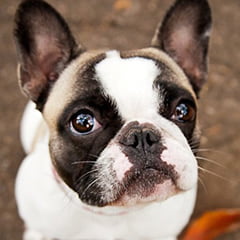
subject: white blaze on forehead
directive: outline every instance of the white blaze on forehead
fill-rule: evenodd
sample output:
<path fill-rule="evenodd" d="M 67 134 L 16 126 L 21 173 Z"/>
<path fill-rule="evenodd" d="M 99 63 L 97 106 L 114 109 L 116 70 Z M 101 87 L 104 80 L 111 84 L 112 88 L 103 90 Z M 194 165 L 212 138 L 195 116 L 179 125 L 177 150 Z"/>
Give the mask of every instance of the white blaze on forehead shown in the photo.
<path fill-rule="evenodd" d="M 100 81 L 105 91 L 105 94 L 111 98 L 116 104 L 120 114 L 125 120 L 142 117 L 148 117 L 157 112 L 159 107 L 159 97 L 156 89 L 153 88 L 153 83 L 157 76 L 161 73 L 159 68 L 156 65 L 155 61 L 141 57 L 121 58 L 118 51 L 109 51 L 106 58 L 96 65 L 96 76 Z"/>

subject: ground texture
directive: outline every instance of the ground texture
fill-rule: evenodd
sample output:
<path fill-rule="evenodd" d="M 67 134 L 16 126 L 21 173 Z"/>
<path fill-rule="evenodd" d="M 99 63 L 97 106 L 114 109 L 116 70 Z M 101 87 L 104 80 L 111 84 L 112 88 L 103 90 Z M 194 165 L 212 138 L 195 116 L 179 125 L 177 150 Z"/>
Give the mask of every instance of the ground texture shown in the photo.
<path fill-rule="evenodd" d="M 209 80 L 201 95 L 199 115 L 202 127 L 202 155 L 210 160 L 203 160 L 199 162 L 206 169 L 205 173 L 201 171 L 201 181 L 199 185 L 199 193 L 194 217 L 198 216 L 205 211 L 220 208 L 227 208 L 240 207 L 240 111 L 239 107 L 240 99 L 240 72 L 239 68 L 240 58 L 240 30 L 239 26 L 240 18 L 240 0 L 209 0 L 213 10 L 213 33 L 211 41 L 210 55 Z M 54 0 L 49 0 L 66 18 L 78 40 L 88 48 L 101 48 L 106 47 L 122 49 L 140 48 L 148 46 L 155 28 L 167 7 L 172 3 L 168 0 L 151 0 L 119 1 L 107 0 L 66 0 L 62 1 Z M 23 227 L 22 223 L 18 217 L 14 197 L 14 180 L 19 166 L 24 156 L 19 139 L 19 123 L 26 100 L 21 94 L 18 88 L 16 73 L 16 55 L 12 37 L 13 17 L 17 6 L 20 1 L 16 0 L 1 0 L 0 7 L 0 108 L 1 115 L 0 120 L 0 225 L 0 240 L 20 240 Z M 240 240 L 240 231 L 224 236 L 218 239 Z M 216 163 L 223 166 L 217 166 Z"/>

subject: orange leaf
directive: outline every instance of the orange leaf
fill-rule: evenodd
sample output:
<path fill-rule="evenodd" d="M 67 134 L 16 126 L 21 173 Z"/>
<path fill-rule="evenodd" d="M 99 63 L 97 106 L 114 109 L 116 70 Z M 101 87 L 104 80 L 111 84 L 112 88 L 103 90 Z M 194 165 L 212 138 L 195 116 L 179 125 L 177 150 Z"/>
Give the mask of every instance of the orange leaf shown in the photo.
<path fill-rule="evenodd" d="M 219 210 L 211 211 L 207 212 L 201 216 L 201 217 L 191 223 L 187 229 L 182 239 L 180 240 L 212 240 L 216 238 L 218 236 L 224 233 L 234 230 L 238 228 L 240 229 L 240 209 L 221 209 Z"/>
<path fill-rule="evenodd" d="M 114 9 L 118 11 L 125 10 L 129 9 L 132 5 L 132 4 L 131 0 L 116 0 L 113 7 L 114 7 Z"/>

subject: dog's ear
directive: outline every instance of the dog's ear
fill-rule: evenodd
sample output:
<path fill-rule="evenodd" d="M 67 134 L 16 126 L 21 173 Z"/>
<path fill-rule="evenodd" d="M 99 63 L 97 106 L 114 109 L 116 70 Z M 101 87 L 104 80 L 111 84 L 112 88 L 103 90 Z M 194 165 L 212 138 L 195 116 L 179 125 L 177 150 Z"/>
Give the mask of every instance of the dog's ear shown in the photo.
<path fill-rule="evenodd" d="M 207 69 L 207 59 L 208 45 L 211 26 L 211 11 L 207 0 L 177 0 L 167 13 L 161 25 L 156 31 L 155 35 L 152 41 L 152 46 L 159 48 L 164 51 L 173 58 L 184 71 L 188 77 L 197 95 L 206 79 Z"/>
<path fill-rule="evenodd" d="M 59 75 L 70 61 L 78 55 L 83 49 L 76 44 L 75 40 L 70 31 L 69 27 L 59 13 L 48 4 L 41 0 L 25 0 L 20 4 L 15 17 L 15 24 L 14 33 L 20 65 L 19 74 L 21 87 L 24 93 L 32 100 L 36 103 L 38 108 L 42 108 L 52 84 L 56 81 Z"/>

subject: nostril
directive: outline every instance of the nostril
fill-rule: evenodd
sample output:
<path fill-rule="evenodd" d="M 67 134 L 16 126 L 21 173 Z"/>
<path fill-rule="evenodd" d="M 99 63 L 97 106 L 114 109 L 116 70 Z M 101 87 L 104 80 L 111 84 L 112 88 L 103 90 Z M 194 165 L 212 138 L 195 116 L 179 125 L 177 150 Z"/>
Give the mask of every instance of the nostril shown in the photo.
<path fill-rule="evenodd" d="M 131 146 L 135 148 L 137 148 L 137 147 L 139 144 L 139 139 L 137 135 L 134 135 L 134 140 Z"/>
<path fill-rule="evenodd" d="M 144 132 L 145 137 L 144 137 L 146 145 L 151 147 L 153 145 L 158 142 L 159 142 L 159 138 L 158 135 L 155 134 L 151 131 L 145 131 L 145 134 Z"/>
<path fill-rule="evenodd" d="M 125 145 L 135 148 L 137 148 L 138 144 L 139 144 L 139 140 L 137 135 L 135 134 L 131 134 L 133 135 L 128 136 L 125 142 Z"/>
<path fill-rule="evenodd" d="M 152 146 L 154 143 L 154 141 L 153 141 L 151 136 L 148 132 L 146 135 L 146 141 L 149 146 Z"/>
<path fill-rule="evenodd" d="M 123 141 L 120 141 L 123 145 L 135 148 L 137 148 L 141 141 L 141 133 L 137 132 L 139 131 L 133 130 L 129 132 L 122 140 Z"/>

